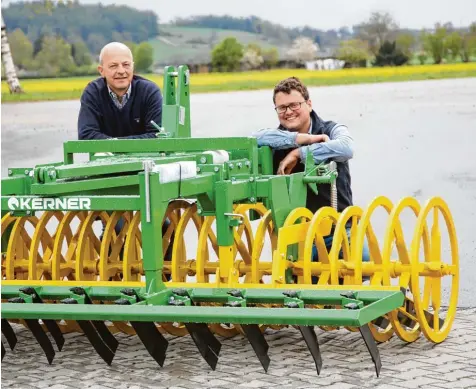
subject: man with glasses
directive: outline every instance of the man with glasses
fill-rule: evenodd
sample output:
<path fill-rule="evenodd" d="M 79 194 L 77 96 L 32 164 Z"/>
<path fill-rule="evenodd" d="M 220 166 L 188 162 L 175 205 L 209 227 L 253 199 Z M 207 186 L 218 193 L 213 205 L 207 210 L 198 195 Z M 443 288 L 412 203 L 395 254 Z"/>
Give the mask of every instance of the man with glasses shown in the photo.
<path fill-rule="evenodd" d="M 352 205 L 351 175 L 348 162 L 353 156 L 353 139 L 346 126 L 332 121 L 323 121 L 313 109 L 307 87 L 297 77 L 291 77 L 282 81 L 275 86 L 273 94 L 273 100 L 280 125 L 277 129 L 263 129 L 252 134 L 257 138 L 258 146 L 270 146 L 273 150 L 274 171 L 280 175 L 295 173 L 304 171 L 304 164 L 308 153 L 312 154 L 315 164 L 332 161 L 336 162 L 338 174 L 337 178 L 338 212 L 342 212 L 345 208 Z M 308 188 L 306 205 L 314 214 L 319 208 L 331 205 L 331 196 L 330 185 L 319 185 L 318 195 Z M 363 257 L 363 261 L 369 261 L 368 247 L 365 243 Z M 326 247 L 331 248 L 333 235 L 325 237 Z M 313 258 L 317 261 L 317 250 L 314 250 Z M 350 234 L 350 224 L 347 232 Z"/>

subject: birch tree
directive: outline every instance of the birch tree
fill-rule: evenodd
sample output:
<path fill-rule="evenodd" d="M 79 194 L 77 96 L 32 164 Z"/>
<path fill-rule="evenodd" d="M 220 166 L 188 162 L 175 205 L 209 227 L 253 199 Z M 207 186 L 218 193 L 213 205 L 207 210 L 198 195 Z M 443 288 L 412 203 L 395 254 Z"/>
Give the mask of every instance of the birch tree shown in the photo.
<path fill-rule="evenodd" d="M 11 93 L 21 93 L 23 92 L 21 88 L 19 80 L 17 76 L 7 37 L 6 27 L 4 21 L 2 14 L 1 21 L 1 52 L 2 60 L 8 85 Z"/>

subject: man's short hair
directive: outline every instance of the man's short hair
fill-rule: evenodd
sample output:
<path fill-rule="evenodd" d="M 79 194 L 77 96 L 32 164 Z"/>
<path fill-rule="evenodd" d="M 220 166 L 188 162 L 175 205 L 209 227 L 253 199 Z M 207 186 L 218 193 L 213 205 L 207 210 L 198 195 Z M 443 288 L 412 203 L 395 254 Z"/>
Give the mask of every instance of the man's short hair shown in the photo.
<path fill-rule="evenodd" d="M 292 90 L 298 91 L 303 97 L 306 101 L 309 100 L 309 93 L 307 87 L 296 77 L 290 77 L 283 80 L 276 85 L 274 89 L 273 96 L 273 102 L 275 102 L 275 97 L 277 93 L 282 92 L 287 93 L 285 94 L 290 94 Z"/>

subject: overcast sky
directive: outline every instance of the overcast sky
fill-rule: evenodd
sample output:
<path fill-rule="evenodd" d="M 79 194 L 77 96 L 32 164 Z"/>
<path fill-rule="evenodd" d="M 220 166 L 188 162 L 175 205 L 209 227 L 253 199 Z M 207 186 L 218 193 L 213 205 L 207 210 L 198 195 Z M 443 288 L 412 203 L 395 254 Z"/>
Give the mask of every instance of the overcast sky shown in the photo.
<path fill-rule="evenodd" d="M 170 21 L 177 17 L 184 17 L 201 14 L 207 14 L 241 16 L 255 15 L 261 18 L 290 27 L 309 25 L 315 28 L 328 29 L 354 25 L 366 19 L 372 11 L 387 11 L 392 14 L 401 27 L 416 28 L 432 28 L 436 22 L 451 22 L 456 26 L 468 26 L 471 22 L 476 21 L 476 0 L 326 0 L 203 0 L 80 0 L 80 3 L 95 4 L 99 2 L 105 4 L 124 4 L 140 9 L 153 10 L 159 17 L 160 22 L 165 23 Z M 2 6 L 6 5 L 17 0 L 2 0 Z"/>

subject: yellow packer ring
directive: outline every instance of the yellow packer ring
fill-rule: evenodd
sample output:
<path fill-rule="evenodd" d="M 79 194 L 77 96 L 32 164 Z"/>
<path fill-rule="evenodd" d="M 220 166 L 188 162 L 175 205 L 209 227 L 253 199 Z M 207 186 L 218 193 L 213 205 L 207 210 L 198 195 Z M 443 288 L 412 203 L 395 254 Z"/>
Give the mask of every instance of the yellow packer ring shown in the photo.
<path fill-rule="evenodd" d="M 28 216 L 24 217 L 18 217 L 10 219 L 5 219 L 5 228 L 7 227 L 6 223 L 14 222 L 10 235 L 5 260 L 5 275 L 6 279 L 11 280 L 17 279 L 22 280 L 29 278 L 29 248 L 30 250 L 32 240 L 25 227 L 25 223 L 29 222 L 35 230 L 38 223 L 38 218 L 35 216 Z"/>
<path fill-rule="evenodd" d="M 384 261 L 379 248 L 379 244 L 371 223 L 371 219 L 375 211 L 381 207 L 391 214 L 393 206 L 392 202 L 385 196 L 378 196 L 368 205 L 365 211 L 361 210 L 359 215 L 354 215 L 359 217 L 359 222 L 355 232 L 355 236 L 351 234 L 351 241 L 352 249 L 351 253 L 352 261 L 352 265 L 355 266 L 354 277 L 350 282 L 360 286 L 362 283 L 363 270 L 364 266 L 373 268 L 371 272 L 366 271 L 365 275 L 370 277 L 370 285 L 380 285 L 382 284 L 385 273 L 389 274 L 390 259 L 387 264 Z M 384 314 L 384 318 L 389 321 L 385 328 L 381 328 L 373 324 L 369 326 L 374 339 L 379 342 L 386 342 L 393 336 L 394 330 L 388 317 Z M 367 239 L 370 257 L 370 263 L 363 264 L 363 251 L 365 239 Z"/>
<path fill-rule="evenodd" d="M 382 260 L 384 267 L 382 282 L 383 286 L 390 286 L 392 277 L 398 277 L 399 286 L 406 289 L 410 286 L 411 270 L 411 263 L 408 251 L 406 245 L 400 220 L 400 215 L 403 210 L 410 208 L 417 218 L 420 212 L 421 206 L 415 198 L 408 197 L 402 199 L 391 211 L 386 228 L 382 251 Z M 407 300 L 404 306 L 388 313 L 389 318 L 393 329 L 399 338 L 407 342 L 413 342 L 419 338 L 421 332 L 420 325 L 416 316 L 408 310 Z M 398 275 L 391 273 L 395 270 L 391 268 L 392 243 L 395 241 L 399 259 L 402 269 Z M 399 315 L 411 320 L 415 324 L 411 327 L 402 324 Z M 427 253 L 428 239 L 425 228 L 424 239 L 425 253 Z"/>
<path fill-rule="evenodd" d="M 121 250 L 123 247 L 125 239 L 129 226 L 131 218 L 131 211 L 114 211 L 112 213 L 107 221 L 102 238 L 99 259 L 99 281 L 121 281 L 121 273 L 123 274 L 124 263 L 120 257 Z M 123 226 L 117 235 L 115 228 L 120 219 L 123 219 Z"/>
<path fill-rule="evenodd" d="M 265 212 L 257 228 L 252 250 L 251 259 L 251 279 L 245 278 L 245 282 L 257 284 L 260 283 L 264 283 L 263 278 L 267 271 L 263 270 L 264 266 L 259 266 L 269 263 L 268 275 L 271 274 L 271 270 L 272 262 L 259 261 L 262 256 L 266 232 L 268 232 L 271 243 L 271 257 L 272 259 L 272 254 L 276 248 L 277 242 L 277 237 L 274 231 L 274 227 L 272 215 L 272 211 L 270 210 Z"/>
<path fill-rule="evenodd" d="M 52 237 L 48 231 L 47 226 L 51 218 L 55 217 L 60 224 L 64 216 L 64 213 L 60 211 L 45 211 L 41 216 L 32 237 L 32 241 L 29 252 L 29 279 L 34 280 L 38 280 L 42 279 L 51 280 L 52 278 L 53 259 L 54 239 L 56 235 L 56 230 Z M 40 255 L 40 243 L 44 254 Z"/>
<path fill-rule="evenodd" d="M 87 215 L 87 212 L 81 211 L 83 212 L 67 211 L 61 220 L 55 233 L 52 256 L 52 279 L 57 281 L 65 278 L 69 280 L 75 280 L 74 272 L 77 253 L 77 248 L 80 232 Z M 75 218 L 79 218 L 79 225 L 74 234 L 72 233 L 71 226 L 72 222 Z M 62 253 L 63 249 L 64 239 L 66 239 L 67 250 L 65 254 Z"/>
<path fill-rule="evenodd" d="M 411 288 L 414 300 L 415 310 L 422 330 L 427 339 L 436 343 L 440 343 L 445 340 L 450 330 L 455 317 L 457 307 L 459 280 L 459 258 L 455 227 L 451 214 L 447 205 L 441 197 L 434 197 L 428 201 L 419 214 L 411 248 L 411 259 L 412 263 L 411 270 Z M 420 242 L 426 226 L 426 219 L 431 210 L 433 213 L 433 223 L 430 234 L 431 238 L 430 245 L 431 255 L 430 260 L 422 264 L 425 271 L 432 275 L 425 277 L 425 289 L 429 290 L 430 297 L 423 300 L 431 300 L 434 318 L 433 323 L 429 323 L 424 312 L 429 302 L 420 300 L 419 272 L 421 265 L 419 260 Z M 439 325 L 439 320 L 441 305 L 441 277 L 445 275 L 452 275 L 449 307 L 442 326 Z M 451 252 L 451 265 L 442 263 L 441 242 L 441 235 L 439 227 L 439 217 L 438 210 L 443 215 L 449 236 Z"/>
<path fill-rule="evenodd" d="M 129 226 L 124 244 L 123 271 L 123 275 L 122 280 L 127 282 L 130 281 L 140 281 L 143 272 L 142 251 L 142 243 L 141 232 L 139 228 L 141 217 L 140 211 L 135 213 L 130 221 Z"/>
<path fill-rule="evenodd" d="M 94 222 L 98 218 L 102 221 L 103 225 L 106 225 L 110 215 L 104 211 L 93 211 L 88 214 L 84 221 L 79 235 L 75 267 L 75 279 L 79 281 L 88 280 L 88 281 L 97 280 L 98 274 L 98 270 L 97 268 L 100 257 L 101 247 L 101 242 L 94 232 L 92 226 Z"/>
<path fill-rule="evenodd" d="M 172 235 L 176 234 L 176 230 L 180 220 L 183 216 L 183 212 L 192 206 L 190 202 L 183 200 L 172 200 L 168 205 L 162 224 L 164 224 L 168 218 L 170 224 L 165 232 L 162 237 L 162 250 L 164 257 L 163 280 L 165 283 L 171 278 L 171 274 L 172 260 L 165 260 L 165 256 L 169 247 L 171 243 Z M 181 249 L 183 252 L 184 248 Z M 200 221 L 202 219 L 199 217 Z"/>
<path fill-rule="evenodd" d="M 322 223 L 329 219 L 335 226 L 339 217 L 337 211 L 331 207 L 322 207 L 311 218 L 304 242 L 302 265 L 302 284 L 312 284 L 312 253 L 314 243 L 318 253 L 319 261 L 315 264 L 319 269 L 319 276 L 318 285 L 331 285 L 334 281 L 338 285 L 337 264 L 335 256 L 331 259 L 324 241 L 322 234 L 319 233 Z M 298 276 L 298 284 L 301 280 Z"/>

